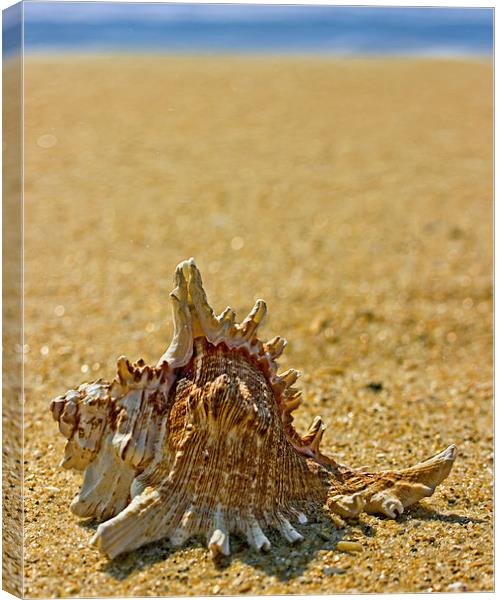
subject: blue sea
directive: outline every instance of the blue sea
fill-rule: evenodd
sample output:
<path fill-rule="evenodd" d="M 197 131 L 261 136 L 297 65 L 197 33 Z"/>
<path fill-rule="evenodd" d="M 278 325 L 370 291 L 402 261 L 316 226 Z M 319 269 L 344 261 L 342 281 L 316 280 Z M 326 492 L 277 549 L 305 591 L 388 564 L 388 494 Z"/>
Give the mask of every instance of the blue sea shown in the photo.
<path fill-rule="evenodd" d="M 247 53 L 313 53 L 343 55 L 381 55 L 385 54 L 438 56 L 449 55 L 493 55 L 493 9 L 436 8 L 354 7 L 295 5 L 228 5 L 139 3 L 75 2 L 24 2 L 24 43 L 27 52 L 111 51 L 218 52 Z M 4 49 L 9 52 L 14 30 L 9 28 L 9 20 L 4 18 Z"/>

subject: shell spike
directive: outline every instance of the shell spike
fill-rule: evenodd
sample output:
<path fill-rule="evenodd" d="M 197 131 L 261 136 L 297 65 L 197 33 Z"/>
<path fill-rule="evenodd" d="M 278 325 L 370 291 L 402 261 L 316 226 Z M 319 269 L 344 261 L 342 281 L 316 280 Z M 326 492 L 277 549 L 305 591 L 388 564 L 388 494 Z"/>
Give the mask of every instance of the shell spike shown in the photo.
<path fill-rule="evenodd" d="M 287 344 L 287 341 L 279 336 L 276 336 L 264 344 L 264 350 L 270 357 L 273 360 L 279 357 L 283 352 Z"/>
<path fill-rule="evenodd" d="M 195 518 L 195 514 L 194 507 L 190 506 L 186 511 L 183 516 L 180 524 L 173 532 L 170 536 L 170 542 L 173 547 L 179 547 L 183 545 L 193 534 L 193 529 Z"/>
<path fill-rule="evenodd" d="M 120 356 L 117 361 L 117 375 L 119 383 L 125 384 L 133 380 L 134 371 L 129 361 L 124 356 Z"/>
<path fill-rule="evenodd" d="M 285 402 L 285 411 L 284 409 L 285 414 L 289 414 L 296 410 L 302 402 L 301 396 L 301 392 L 298 390 L 293 390 L 292 395 L 288 396 Z"/>
<path fill-rule="evenodd" d="M 219 323 L 224 329 L 225 332 L 231 328 L 234 325 L 236 318 L 235 312 L 228 306 L 218 317 L 216 317 Z"/>
<path fill-rule="evenodd" d="M 187 300 L 187 284 L 186 269 L 186 265 L 189 261 L 184 261 L 179 264 L 176 268 L 174 276 L 174 283 L 176 287 L 173 290 L 170 295 L 174 295 L 180 300 Z"/>
<path fill-rule="evenodd" d="M 193 261 L 187 263 L 186 269 L 188 278 L 188 291 L 189 301 L 193 322 L 193 337 L 204 336 L 212 343 L 217 344 L 223 338 L 223 330 L 220 323 L 208 301 L 203 285 L 201 274 Z"/>
<path fill-rule="evenodd" d="M 229 535 L 227 531 L 222 529 L 215 529 L 211 535 L 208 542 L 208 546 L 214 558 L 220 555 L 225 556 L 229 556 L 230 552 Z"/>
<path fill-rule="evenodd" d="M 443 451 L 412 467 L 400 471 L 401 475 L 433 489 L 447 477 L 450 472 L 457 454 L 457 446 L 451 445 Z"/>
<path fill-rule="evenodd" d="M 330 510 L 344 517 L 353 517 L 361 511 L 371 514 L 384 514 L 391 518 L 396 518 L 405 508 L 414 504 L 420 500 L 433 494 L 435 487 L 445 479 L 449 474 L 456 456 L 456 446 L 451 446 L 442 452 L 410 468 L 397 471 L 357 472 L 352 471 L 344 475 L 345 487 L 343 493 L 339 494 L 338 482 L 334 482 L 328 495 L 327 506 Z M 366 485 L 362 491 L 358 492 L 354 489 L 359 487 L 359 478 L 366 480 Z M 353 486 L 348 482 L 352 476 Z"/>
<path fill-rule="evenodd" d="M 316 436 L 318 432 L 321 428 L 325 428 L 324 424 L 320 416 L 316 416 L 314 419 L 307 432 L 302 438 L 304 445 L 309 446 Z"/>
<path fill-rule="evenodd" d="M 319 449 L 324 432 L 326 430 L 326 426 L 322 425 L 317 431 L 315 436 L 310 445 L 311 450 L 316 454 L 319 454 Z"/>
<path fill-rule="evenodd" d="M 264 534 L 257 520 L 253 515 L 248 515 L 250 516 L 246 517 L 244 527 L 248 543 L 252 548 L 258 551 L 268 551 L 271 547 L 270 541 L 268 539 Z"/>
<path fill-rule="evenodd" d="M 175 368 L 183 366 L 188 363 L 192 355 L 193 349 L 193 340 L 192 321 L 188 301 L 188 296 L 187 283 L 183 268 L 187 260 L 176 268 L 175 279 L 176 287 L 170 294 L 172 305 L 172 309 L 174 328 L 174 332 L 172 342 L 166 351 L 158 361 L 157 366 L 161 366 L 163 362 L 167 362 L 171 368 Z"/>
<path fill-rule="evenodd" d="M 214 529 L 207 535 L 208 543 L 208 547 L 212 554 L 213 558 L 217 558 L 219 555 L 226 556 L 230 555 L 229 533 L 227 529 L 221 505 L 218 503 L 213 519 Z"/>
<path fill-rule="evenodd" d="M 286 387 L 291 387 L 297 380 L 300 375 L 300 372 L 292 368 L 278 375 L 279 378 L 284 382 Z"/>
<path fill-rule="evenodd" d="M 258 299 L 255 304 L 252 310 L 249 314 L 240 325 L 241 332 L 244 337 L 248 340 L 252 339 L 258 327 L 263 320 L 266 314 L 267 310 L 266 304 L 262 299 Z"/>
<path fill-rule="evenodd" d="M 308 519 L 306 515 L 302 512 L 292 508 L 292 512 L 296 518 L 299 523 L 303 525 L 308 523 Z"/>
<path fill-rule="evenodd" d="M 302 437 L 302 441 L 305 446 L 309 447 L 314 454 L 319 454 L 319 448 L 326 426 L 322 421 L 321 417 L 317 416 L 313 421 L 306 435 Z"/>
<path fill-rule="evenodd" d="M 276 527 L 284 539 L 291 544 L 293 544 L 299 541 L 303 540 L 303 536 L 297 531 L 294 528 L 286 518 L 280 516 L 278 519 L 278 523 Z"/>
<path fill-rule="evenodd" d="M 182 273 L 182 277 L 186 280 L 186 282 L 190 280 L 191 271 L 194 269 L 198 270 L 195 261 L 193 257 L 180 262 L 176 268 L 176 277 L 179 272 Z"/>

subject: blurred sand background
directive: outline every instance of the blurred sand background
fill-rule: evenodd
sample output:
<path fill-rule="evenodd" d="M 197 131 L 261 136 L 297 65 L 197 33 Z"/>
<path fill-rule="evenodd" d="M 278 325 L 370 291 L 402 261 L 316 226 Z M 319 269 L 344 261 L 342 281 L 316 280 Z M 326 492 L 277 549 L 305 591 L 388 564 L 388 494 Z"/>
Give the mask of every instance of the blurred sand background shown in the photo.
<path fill-rule="evenodd" d="M 484 60 L 187 57 L 105 54 L 97 56 L 27 57 L 25 67 L 25 449 L 25 593 L 31 597 L 142 595 L 262 594 L 493 590 L 492 517 L 492 66 Z M 215 566 L 204 546 L 196 541 L 175 553 L 164 541 L 110 562 L 87 544 L 97 524 L 81 522 L 68 510 L 82 475 L 58 469 L 65 443 L 49 413 L 50 399 L 84 380 L 113 377 L 118 355 L 155 362 L 169 344 L 172 328 L 168 294 L 177 262 L 193 255 L 201 269 L 210 301 L 218 312 L 230 304 L 243 319 L 258 296 L 266 299 L 269 313 L 261 337 L 284 336 L 290 341 L 281 366 L 301 369 L 304 403 L 295 420 L 300 431 L 319 413 L 327 423 L 324 450 L 355 466 L 393 467 L 410 465 L 455 442 L 461 452 L 450 477 L 433 496 L 394 521 L 365 515 L 336 531 L 325 514 L 300 529 L 307 537 L 303 544 L 290 548 L 271 534 L 272 552 L 257 556 L 235 537 L 231 558 Z M 339 539 L 360 541 L 363 554 L 351 555 L 334 549 Z"/>

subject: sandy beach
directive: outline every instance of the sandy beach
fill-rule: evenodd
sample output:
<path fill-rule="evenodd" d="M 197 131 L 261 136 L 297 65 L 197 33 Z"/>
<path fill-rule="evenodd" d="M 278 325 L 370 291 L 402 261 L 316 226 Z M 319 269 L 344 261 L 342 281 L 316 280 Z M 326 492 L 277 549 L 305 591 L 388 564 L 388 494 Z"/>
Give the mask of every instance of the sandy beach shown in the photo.
<path fill-rule="evenodd" d="M 492 254 L 492 65 L 484 60 L 196 56 L 124 55 L 27 56 L 25 66 L 25 591 L 28 597 L 262 594 L 329 594 L 355 592 L 493 591 Z M 57 468 L 65 445 L 49 412 L 49 400 L 86 380 L 114 377 L 117 356 L 155 363 L 170 341 L 172 330 L 169 297 L 176 263 L 191 256 L 197 259 L 211 303 L 218 313 L 230 304 L 242 320 L 260 296 L 269 306 L 262 339 L 280 335 L 289 341 L 280 366 L 300 369 L 304 402 L 294 421 L 301 432 L 318 413 L 326 423 L 324 451 L 353 466 L 406 467 L 456 442 L 460 452 L 452 473 L 435 494 L 393 521 L 364 514 L 358 521 L 333 523 L 325 513 L 313 515 L 311 524 L 298 526 L 306 541 L 290 547 L 271 532 L 272 551 L 259 556 L 234 537 L 231 557 L 216 565 L 199 540 L 175 552 L 165 540 L 110 562 L 88 543 L 98 523 L 81 521 L 68 510 L 82 475 Z M 364 552 L 354 555 L 335 549 L 339 539 L 361 542 Z"/>

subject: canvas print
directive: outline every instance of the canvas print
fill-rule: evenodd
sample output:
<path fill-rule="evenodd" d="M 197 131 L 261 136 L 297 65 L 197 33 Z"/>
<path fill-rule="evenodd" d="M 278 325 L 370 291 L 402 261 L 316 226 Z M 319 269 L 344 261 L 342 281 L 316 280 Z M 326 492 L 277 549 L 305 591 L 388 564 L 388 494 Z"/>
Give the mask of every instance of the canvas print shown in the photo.
<path fill-rule="evenodd" d="M 493 9 L 487 8 L 72 2 L 23 2 L 4 11 L 4 178 L 3 587 L 12 594 L 29 598 L 451 592 L 493 591 L 492 215 L 493 211 Z"/>

